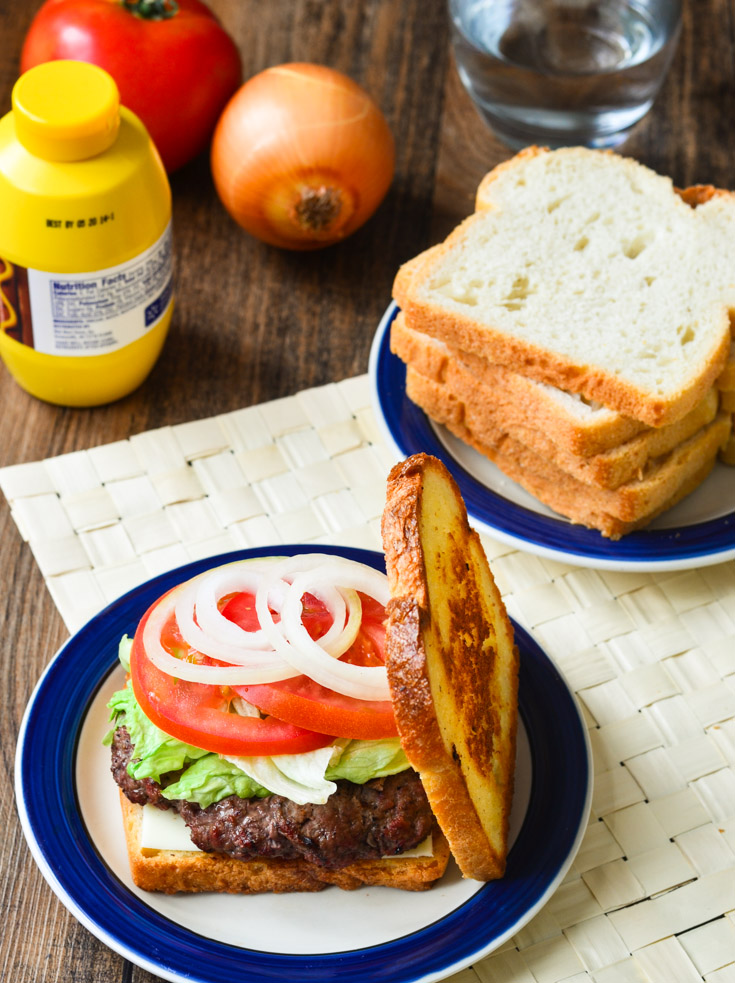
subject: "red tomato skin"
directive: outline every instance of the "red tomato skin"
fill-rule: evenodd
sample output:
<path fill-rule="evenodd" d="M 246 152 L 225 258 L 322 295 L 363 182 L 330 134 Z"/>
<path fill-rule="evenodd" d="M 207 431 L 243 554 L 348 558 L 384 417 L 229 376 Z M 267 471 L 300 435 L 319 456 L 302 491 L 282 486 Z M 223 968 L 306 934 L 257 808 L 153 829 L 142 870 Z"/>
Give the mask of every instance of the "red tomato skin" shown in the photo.
<path fill-rule="evenodd" d="M 246 592 L 238 592 L 228 599 L 222 608 L 223 616 L 248 631 L 256 631 L 260 626 L 255 607 L 255 596 Z M 312 639 L 317 639 L 326 633 L 332 623 L 332 619 L 324 605 L 313 596 L 307 593 L 302 600 L 304 605 L 302 612 L 302 621 Z"/>
<path fill-rule="evenodd" d="M 371 740 L 398 736 L 392 702 L 364 701 L 342 695 L 320 685 L 303 674 L 277 683 L 234 687 L 236 693 L 262 711 L 310 730 L 328 732 L 343 738 Z M 383 605 L 361 593 L 363 620 L 356 642 L 341 659 L 355 665 L 374 666 L 384 665 L 385 634 Z M 252 595 L 238 594 L 224 608 L 222 614 L 250 631 L 257 627 L 257 617 L 254 622 Z M 304 613 L 304 624 L 309 628 L 308 618 L 318 618 L 318 605 L 306 605 Z M 324 633 L 329 624 L 320 625 L 314 620 L 310 634 L 313 639 Z"/>
<path fill-rule="evenodd" d="M 303 675 L 281 683 L 233 687 L 237 693 L 265 713 L 273 714 L 284 720 L 289 719 L 294 725 L 316 730 L 322 727 L 342 738 L 370 740 L 398 736 L 392 703 L 363 701 L 343 696 L 323 687 Z"/>
<path fill-rule="evenodd" d="M 58 59 L 74 59 L 93 63 L 109 71 L 119 87 L 122 104 L 134 112 L 145 124 L 170 174 L 205 149 L 223 108 L 242 81 L 242 68 L 238 48 L 210 10 L 199 0 L 178 0 L 179 12 L 164 20 L 148 20 L 135 16 L 117 0 L 46 0 L 33 20 L 22 48 L 21 68 L 23 72 L 40 63 Z"/>
<path fill-rule="evenodd" d="M 145 614 L 136 631 L 130 658 L 131 680 L 136 699 L 148 719 L 165 732 L 182 741 L 209 751 L 232 756 L 254 756 L 298 753 L 323 747 L 333 742 L 333 737 L 295 726 L 272 716 L 265 719 L 243 717 L 218 709 L 224 699 L 220 687 L 176 680 L 157 669 L 147 657 L 142 641 L 144 627 L 158 600 Z"/>

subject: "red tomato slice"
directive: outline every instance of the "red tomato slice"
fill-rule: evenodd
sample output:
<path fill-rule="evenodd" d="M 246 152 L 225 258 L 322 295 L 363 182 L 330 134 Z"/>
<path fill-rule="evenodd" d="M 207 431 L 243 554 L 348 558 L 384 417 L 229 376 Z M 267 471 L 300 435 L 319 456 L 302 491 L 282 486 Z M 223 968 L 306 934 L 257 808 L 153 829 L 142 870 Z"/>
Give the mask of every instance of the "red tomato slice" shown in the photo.
<path fill-rule="evenodd" d="M 358 739 L 374 739 L 397 736 L 397 730 L 391 701 L 365 701 L 341 695 L 315 682 L 304 674 L 277 683 L 235 687 L 236 692 L 263 712 L 274 715 L 295 725 L 319 732 L 328 732 L 339 737 Z M 385 629 L 383 624 L 384 607 L 362 593 L 363 619 L 358 638 L 342 659 L 356 665 L 372 666 L 384 664 Z M 312 635 L 312 630 L 319 612 L 317 599 L 305 596 L 304 624 Z M 239 595 L 222 610 L 224 615 L 234 621 L 238 620 L 236 616 L 245 595 Z M 320 635 L 327 630 L 327 623 Z"/>
<path fill-rule="evenodd" d="M 136 698 L 146 716 L 166 733 L 194 746 L 225 755 L 250 756 L 288 754 L 313 750 L 330 744 L 334 736 L 299 727 L 272 716 L 264 718 L 245 717 L 227 711 L 229 690 L 218 686 L 189 682 L 175 678 L 159 670 L 149 659 L 142 643 L 143 628 L 155 604 L 143 618 L 135 634 L 130 661 L 132 684 Z M 173 652 L 185 644 L 174 627 L 167 625 L 161 641 Z"/>
<path fill-rule="evenodd" d="M 248 631 L 256 631 L 260 626 L 255 607 L 255 599 L 252 593 L 240 592 L 230 596 L 222 607 L 223 616 Z M 317 639 L 323 636 L 331 626 L 332 619 L 325 605 L 312 595 L 306 592 L 302 599 L 302 621 L 312 639 Z"/>

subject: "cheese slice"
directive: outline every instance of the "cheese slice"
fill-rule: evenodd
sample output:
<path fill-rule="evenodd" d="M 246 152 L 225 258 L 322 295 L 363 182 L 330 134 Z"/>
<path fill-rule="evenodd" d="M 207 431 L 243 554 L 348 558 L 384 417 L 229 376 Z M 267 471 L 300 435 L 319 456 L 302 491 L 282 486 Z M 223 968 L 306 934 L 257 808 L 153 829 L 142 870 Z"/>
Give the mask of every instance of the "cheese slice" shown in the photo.
<path fill-rule="evenodd" d="M 146 804 L 143 808 L 141 838 L 141 849 L 191 851 L 202 852 L 191 840 L 189 830 L 181 816 L 173 810 L 162 810 Z"/>
<path fill-rule="evenodd" d="M 173 810 L 162 810 L 148 805 L 143 807 L 141 839 L 141 848 L 145 850 L 169 850 L 203 852 L 191 841 L 189 831 L 182 817 Z M 412 850 L 406 851 L 398 857 L 382 859 L 397 859 L 413 857 L 429 857 L 433 855 L 432 838 L 430 834 L 425 840 Z"/>

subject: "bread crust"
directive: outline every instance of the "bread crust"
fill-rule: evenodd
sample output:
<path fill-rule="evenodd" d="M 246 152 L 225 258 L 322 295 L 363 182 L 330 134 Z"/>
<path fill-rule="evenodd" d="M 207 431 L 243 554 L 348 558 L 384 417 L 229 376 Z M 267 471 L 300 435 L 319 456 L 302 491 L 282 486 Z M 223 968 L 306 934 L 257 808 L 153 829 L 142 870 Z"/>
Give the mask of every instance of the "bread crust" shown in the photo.
<path fill-rule="evenodd" d="M 223 855 L 192 851 L 162 850 L 145 850 L 140 847 L 143 807 L 132 803 L 120 791 L 120 798 L 126 843 L 133 882 L 143 890 L 172 894 L 180 892 L 193 893 L 210 892 L 248 894 L 258 893 L 315 892 L 333 885 L 345 890 L 353 890 L 365 886 L 385 886 L 411 891 L 426 891 L 444 874 L 449 858 L 449 850 L 446 840 L 437 827 L 433 835 L 433 857 L 424 857 L 361 861 L 338 870 L 325 870 L 304 860 L 274 859 L 237 860 Z"/>
<path fill-rule="evenodd" d="M 407 375 L 407 391 L 411 399 L 436 421 L 445 425 L 457 437 L 491 460 L 510 478 L 552 509 L 576 523 L 599 530 L 603 535 L 614 539 L 648 524 L 658 515 L 672 507 L 704 481 L 714 465 L 719 449 L 726 444 L 732 426 L 727 415 L 720 412 L 714 421 L 672 451 L 644 477 L 613 490 L 593 488 L 581 482 L 554 463 L 501 431 L 491 433 L 486 427 L 483 433 L 490 442 L 482 441 L 471 427 L 472 412 L 446 389 L 410 370 Z"/>
<path fill-rule="evenodd" d="M 478 534 L 469 527 L 465 508 L 455 482 L 440 461 L 420 453 L 393 468 L 388 478 L 387 499 L 382 522 L 383 543 L 392 598 L 387 607 L 386 660 L 397 725 L 406 756 L 420 775 L 429 801 L 464 876 L 488 881 L 504 874 L 515 761 L 518 656 L 511 625 L 488 565 Z"/>
<path fill-rule="evenodd" d="M 593 487 L 613 490 L 642 476 L 654 460 L 668 453 L 714 419 L 718 408 L 718 396 L 713 386 L 704 399 L 681 420 L 660 428 L 646 428 L 616 446 L 585 456 L 575 452 L 569 445 L 568 435 L 581 429 L 572 430 L 559 408 L 554 413 L 553 401 L 536 384 L 498 367 L 488 366 L 496 369 L 494 386 L 483 380 L 493 376 L 489 371 L 481 379 L 459 358 L 448 352 L 443 356 L 434 339 L 405 327 L 399 315 L 395 320 L 391 343 L 394 351 L 405 357 L 410 375 L 417 372 L 442 386 L 450 398 L 456 399 L 456 407 L 461 407 L 466 425 L 480 442 L 492 446 L 500 434 L 507 434 L 536 452 L 547 457 L 578 480 Z M 415 391 L 416 385 L 408 382 L 407 391 Z"/>
<path fill-rule="evenodd" d="M 727 362 L 723 370 L 717 379 L 716 384 L 719 391 L 726 392 L 730 392 L 735 390 L 735 341 L 731 341 L 730 349 Z"/>

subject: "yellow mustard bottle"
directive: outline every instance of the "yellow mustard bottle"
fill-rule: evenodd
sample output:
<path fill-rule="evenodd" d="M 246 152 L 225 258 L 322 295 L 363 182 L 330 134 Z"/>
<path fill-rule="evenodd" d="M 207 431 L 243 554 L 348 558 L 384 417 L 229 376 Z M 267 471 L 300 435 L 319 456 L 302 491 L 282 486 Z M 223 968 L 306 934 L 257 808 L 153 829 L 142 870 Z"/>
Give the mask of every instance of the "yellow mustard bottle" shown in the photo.
<path fill-rule="evenodd" d="M 171 219 L 171 192 L 163 165 L 142 122 L 121 104 L 113 77 L 95 65 L 62 59 L 34 67 L 19 78 L 12 92 L 12 110 L 0 120 L 0 355 L 15 380 L 34 397 L 63 406 L 95 406 L 123 397 L 140 385 L 152 368 L 163 346 L 173 310 Z"/>

